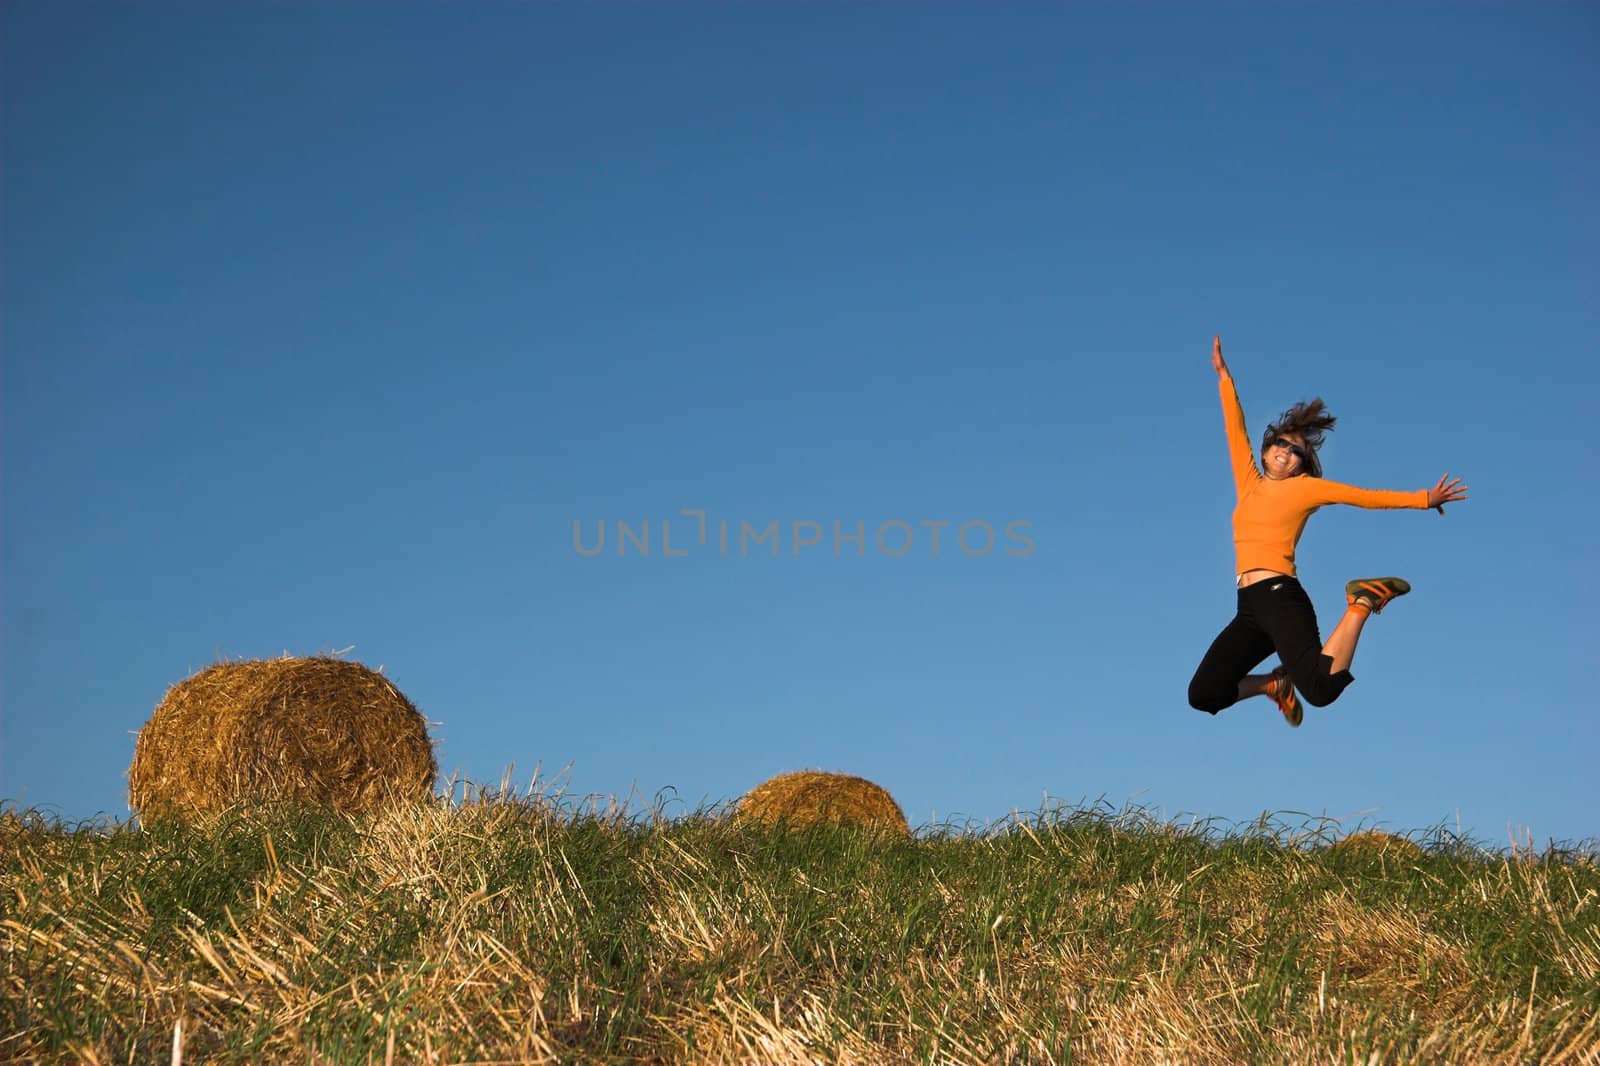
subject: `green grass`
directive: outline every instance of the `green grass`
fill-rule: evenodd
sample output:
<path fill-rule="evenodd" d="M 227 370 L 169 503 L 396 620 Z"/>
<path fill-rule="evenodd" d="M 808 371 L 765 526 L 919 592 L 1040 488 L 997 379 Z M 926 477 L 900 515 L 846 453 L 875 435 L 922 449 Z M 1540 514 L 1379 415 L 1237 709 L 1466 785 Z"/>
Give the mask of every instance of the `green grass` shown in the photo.
<path fill-rule="evenodd" d="M 1051 808 L 987 831 L 928 828 L 907 842 L 832 827 L 784 831 L 728 823 L 714 815 L 585 810 L 548 795 L 485 795 L 355 818 L 309 809 L 237 809 L 202 827 L 61 824 L 30 810 L 0 815 L 0 1061 L 169 1062 L 177 1023 L 186 1062 L 985 1063 L 1247 1063 L 1600 1063 L 1600 870 L 1594 849 L 1496 854 L 1437 831 L 1419 857 L 1331 850 L 1326 827 L 1263 823 L 1229 830 L 1161 822 L 1134 810 Z"/>

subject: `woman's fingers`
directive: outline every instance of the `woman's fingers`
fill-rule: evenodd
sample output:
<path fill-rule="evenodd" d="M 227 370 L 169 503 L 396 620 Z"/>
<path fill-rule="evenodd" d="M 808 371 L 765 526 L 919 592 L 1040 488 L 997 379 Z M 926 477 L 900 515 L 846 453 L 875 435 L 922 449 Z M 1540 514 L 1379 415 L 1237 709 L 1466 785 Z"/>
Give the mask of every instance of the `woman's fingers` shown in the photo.
<path fill-rule="evenodd" d="M 1462 478 L 1451 478 L 1447 471 L 1430 491 L 1428 498 L 1431 506 L 1443 517 L 1445 504 L 1467 500 L 1468 487 L 1462 484 Z"/>
<path fill-rule="evenodd" d="M 1442 483 L 1430 491 L 1429 498 L 1435 508 L 1442 514 L 1442 504 L 1460 502 L 1468 499 L 1468 487 L 1460 484 L 1460 478 L 1449 484 Z"/>

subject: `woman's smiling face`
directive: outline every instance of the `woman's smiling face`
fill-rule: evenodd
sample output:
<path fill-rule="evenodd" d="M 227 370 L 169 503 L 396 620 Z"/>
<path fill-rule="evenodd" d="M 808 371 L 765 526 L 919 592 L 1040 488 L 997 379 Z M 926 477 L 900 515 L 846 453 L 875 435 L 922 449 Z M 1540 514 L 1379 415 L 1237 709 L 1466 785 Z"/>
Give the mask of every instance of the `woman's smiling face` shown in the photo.
<path fill-rule="evenodd" d="M 1305 472 L 1306 464 L 1302 457 L 1305 453 L 1305 443 L 1302 435 L 1290 432 L 1275 436 L 1263 452 L 1263 463 L 1265 476 L 1274 480 L 1290 478 Z"/>

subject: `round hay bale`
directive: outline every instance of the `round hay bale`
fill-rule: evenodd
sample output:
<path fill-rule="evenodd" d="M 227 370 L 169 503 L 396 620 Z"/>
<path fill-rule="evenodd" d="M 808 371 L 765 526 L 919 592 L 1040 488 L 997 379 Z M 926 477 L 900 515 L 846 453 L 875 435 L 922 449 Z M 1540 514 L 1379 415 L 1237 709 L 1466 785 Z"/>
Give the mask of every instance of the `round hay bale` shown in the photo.
<path fill-rule="evenodd" d="M 344 811 L 366 810 L 388 801 L 422 801 L 431 795 L 437 768 L 425 718 L 386 677 L 358 663 L 322 656 L 216 663 L 171 687 L 139 733 L 129 775 L 129 804 L 143 820 L 170 818 L 184 820 L 246 800 L 289 800 L 329 805 Z"/>
<path fill-rule="evenodd" d="M 1340 853 L 1367 856 L 1384 856 L 1404 860 L 1420 858 L 1423 854 L 1423 849 L 1411 840 L 1379 830 L 1373 829 L 1352 833 L 1333 844 L 1333 850 Z"/>
<path fill-rule="evenodd" d="M 738 803 L 737 816 L 765 823 L 801 826 L 822 823 L 842 824 L 884 831 L 899 836 L 910 836 L 910 829 L 902 810 L 886 790 L 862 778 L 843 774 L 806 770 L 777 776 L 751 790 Z"/>

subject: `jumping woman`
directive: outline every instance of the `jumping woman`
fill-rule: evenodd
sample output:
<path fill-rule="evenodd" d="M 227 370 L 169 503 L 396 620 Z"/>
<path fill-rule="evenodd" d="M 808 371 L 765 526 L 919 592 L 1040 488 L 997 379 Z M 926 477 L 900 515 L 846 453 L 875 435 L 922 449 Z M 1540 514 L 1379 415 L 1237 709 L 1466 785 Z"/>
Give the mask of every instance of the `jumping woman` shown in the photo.
<path fill-rule="evenodd" d="M 1260 467 L 1256 465 L 1243 412 L 1218 339 L 1214 338 L 1212 364 L 1217 374 L 1237 501 L 1232 517 L 1236 560 L 1237 613 L 1213 641 L 1189 684 L 1188 697 L 1193 708 L 1214 714 L 1249 696 L 1269 695 L 1291 726 L 1300 726 L 1304 715 L 1296 689 L 1314 706 L 1328 706 L 1354 680 L 1349 670 L 1365 622 L 1393 599 L 1410 591 L 1409 583 L 1397 577 L 1358 579 L 1346 584 L 1347 608 L 1326 643 L 1321 640 L 1313 605 L 1295 575 L 1295 550 L 1309 516 L 1324 504 L 1344 504 L 1377 509 L 1443 509 L 1443 505 L 1467 499 L 1467 487 L 1445 474 L 1434 487 L 1409 492 L 1365 489 L 1323 479 L 1318 450 L 1336 421 L 1319 398 L 1293 405 L 1264 433 Z M 1276 650 L 1281 665 L 1267 675 L 1249 672 Z"/>

